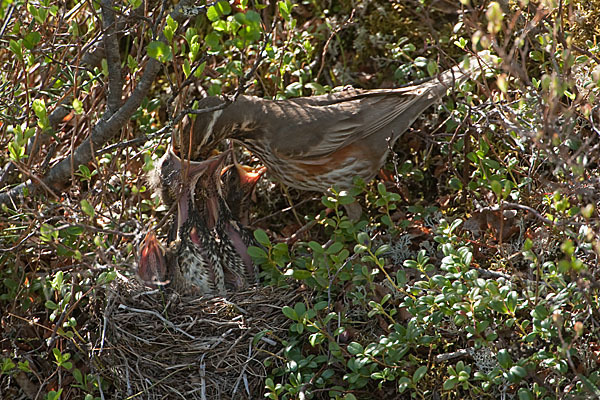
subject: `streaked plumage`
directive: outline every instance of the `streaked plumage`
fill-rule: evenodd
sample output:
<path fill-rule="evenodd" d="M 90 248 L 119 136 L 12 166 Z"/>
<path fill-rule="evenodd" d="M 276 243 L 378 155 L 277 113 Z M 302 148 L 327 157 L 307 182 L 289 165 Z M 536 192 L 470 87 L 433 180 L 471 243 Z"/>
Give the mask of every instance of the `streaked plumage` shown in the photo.
<path fill-rule="evenodd" d="M 202 162 L 183 162 L 170 150 L 160 160 L 151 176 L 152 184 L 167 206 L 177 202 L 177 220 L 172 230 L 174 239 L 169 246 L 168 256 L 153 234 L 148 236 L 143 245 L 138 272 L 144 281 L 148 281 L 153 270 L 166 271 L 175 288 L 202 294 L 216 294 L 225 295 L 227 289 L 238 290 L 256 281 L 256 274 L 252 263 L 247 253 L 247 247 L 241 234 L 243 228 L 233 217 L 222 192 L 221 171 L 227 153 Z M 187 171 L 187 176 L 182 176 L 182 170 Z"/>

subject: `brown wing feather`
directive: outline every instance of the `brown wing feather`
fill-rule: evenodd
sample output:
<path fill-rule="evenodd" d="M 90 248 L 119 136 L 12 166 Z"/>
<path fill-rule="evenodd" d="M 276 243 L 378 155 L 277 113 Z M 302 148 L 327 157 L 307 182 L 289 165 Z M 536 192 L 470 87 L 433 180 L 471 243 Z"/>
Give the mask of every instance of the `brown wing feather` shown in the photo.
<path fill-rule="evenodd" d="M 373 140 L 383 140 L 389 136 L 393 143 L 414 121 L 418 116 L 442 96 L 455 79 L 462 79 L 467 75 L 456 67 L 443 73 L 437 78 L 423 84 L 402 88 L 361 91 L 351 90 L 326 95 L 272 102 L 267 105 L 263 103 L 261 112 L 256 113 L 261 120 L 259 125 L 266 126 L 262 134 L 271 132 L 271 136 L 266 138 L 270 148 L 282 155 L 293 157 L 301 157 L 305 160 L 324 157 L 351 143 L 377 135 Z"/>

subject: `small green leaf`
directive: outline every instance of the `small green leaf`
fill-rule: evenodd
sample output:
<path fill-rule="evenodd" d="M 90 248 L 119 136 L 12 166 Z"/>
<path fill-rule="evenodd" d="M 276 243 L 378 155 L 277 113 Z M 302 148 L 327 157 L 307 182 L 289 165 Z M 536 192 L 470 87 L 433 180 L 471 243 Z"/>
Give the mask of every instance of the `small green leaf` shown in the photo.
<path fill-rule="evenodd" d="M 500 197 L 502 193 L 502 186 L 499 181 L 495 180 L 492 180 L 490 183 L 491 188 L 494 193 L 497 197 Z"/>
<path fill-rule="evenodd" d="M 295 269 L 294 268 L 292 276 L 296 279 L 300 280 L 304 280 L 309 278 L 312 277 L 312 272 L 307 270 Z"/>
<path fill-rule="evenodd" d="M 522 379 L 526 376 L 527 376 L 527 372 L 525 368 L 524 368 L 520 366 L 516 365 L 510 368 L 510 373 Z"/>
<path fill-rule="evenodd" d="M 147 49 L 148 55 L 152 58 L 163 63 L 170 61 L 172 58 L 171 50 L 169 46 L 164 43 L 160 41 L 153 41 L 148 44 Z"/>
<path fill-rule="evenodd" d="M 89 217 L 93 218 L 95 213 L 94 209 L 86 199 L 82 199 L 81 202 L 81 207 L 84 213 L 88 215 Z"/>
<path fill-rule="evenodd" d="M 47 300 L 45 303 L 45 307 L 51 310 L 55 310 L 58 309 L 58 305 L 54 302 L 50 300 Z"/>
<path fill-rule="evenodd" d="M 163 32 L 168 41 L 171 42 L 176 31 L 177 31 L 178 25 L 179 25 L 177 21 L 173 20 L 173 19 L 169 14 L 166 21 L 168 23 Z"/>
<path fill-rule="evenodd" d="M 410 383 L 411 383 L 409 378 L 407 377 L 403 377 L 398 380 L 398 392 L 401 393 L 403 392 L 409 387 Z"/>
<path fill-rule="evenodd" d="M 83 376 L 80 370 L 76 368 L 72 371 L 72 373 L 74 378 L 78 384 L 82 385 L 83 383 Z"/>
<path fill-rule="evenodd" d="M 262 245 L 266 247 L 271 247 L 271 243 L 269 238 L 267 234 L 262 230 L 258 229 L 254 231 L 254 236 L 257 241 Z"/>
<path fill-rule="evenodd" d="M 40 33 L 36 32 L 30 32 L 24 37 L 23 42 L 23 46 L 25 46 L 28 50 L 32 50 L 40 41 L 41 37 Z"/>
<path fill-rule="evenodd" d="M 75 225 L 74 226 L 70 226 L 64 229 L 64 231 L 67 235 L 72 236 L 77 236 L 81 235 L 84 231 L 83 227 Z"/>
<path fill-rule="evenodd" d="M 521 387 L 523 388 L 519 388 L 518 392 L 518 396 L 519 400 L 532 400 L 535 398 L 529 389 L 525 388 Z"/>
<path fill-rule="evenodd" d="M 212 22 L 217 21 L 220 17 L 231 14 L 231 7 L 227 1 L 221 0 L 212 6 L 207 10 L 207 18 Z"/>
<path fill-rule="evenodd" d="M 427 366 L 425 365 L 420 367 L 414 372 L 413 377 L 412 379 L 413 383 L 417 383 L 418 381 L 424 377 L 427 371 Z"/>
<path fill-rule="evenodd" d="M 186 79 L 191 75 L 191 70 L 190 61 L 187 59 L 185 59 L 182 68 L 184 75 Z"/>
<path fill-rule="evenodd" d="M 11 51 L 15 54 L 19 61 L 23 61 L 23 56 L 22 41 L 18 41 L 18 42 L 12 39 L 9 42 L 9 47 Z"/>
<path fill-rule="evenodd" d="M 364 352 L 363 346 L 359 343 L 355 342 L 352 342 L 348 344 L 347 349 L 350 354 L 355 355 L 360 354 Z"/>
<path fill-rule="evenodd" d="M 267 260 L 268 256 L 266 252 L 261 248 L 254 246 L 250 246 L 248 249 L 248 254 L 253 258 L 258 259 L 262 259 Z"/>
<path fill-rule="evenodd" d="M 501 349 L 497 354 L 497 358 L 499 363 L 504 369 L 508 369 L 512 366 L 513 362 L 507 350 L 505 349 Z"/>
<path fill-rule="evenodd" d="M 458 381 L 458 377 L 454 376 L 445 381 L 443 385 L 443 389 L 445 390 L 449 390 L 453 389 L 456 385 Z"/>
<path fill-rule="evenodd" d="M 298 320 L 298 316 L 295 311 L 291 307 L 287 306 L 284 306 L 282 309 L 283 314 L 290 319 L 297 321 Z"/>
<path fill-rule="evenodd" d="M 74 110 L 76 114 L 80 115 L 83 114 L 83 103 L 79 99 L 75 98 L 72 103 L 73 109 Z"/>
<path fill-rule="evenodd" d="M 343 248 L 343 244 L 340 242 L 334 242 L 331 246 L 326 249 L 326 254 L 335 254 L 339 252 Z"/>
<path fill-rule="evenodd" d="M 294 310 L 298 318 L 302 318 L 306 313 L 306 305 L 303 303 L 299 302 L 294 305 Z"/>

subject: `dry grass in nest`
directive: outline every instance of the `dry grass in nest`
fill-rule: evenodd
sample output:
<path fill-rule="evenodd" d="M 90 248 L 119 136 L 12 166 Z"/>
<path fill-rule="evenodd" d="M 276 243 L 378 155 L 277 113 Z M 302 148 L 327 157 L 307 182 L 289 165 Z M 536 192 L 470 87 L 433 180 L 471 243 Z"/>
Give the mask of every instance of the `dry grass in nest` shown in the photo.
<path fill-rule="evenodd" d="M 236 293 L 226 299 L 219 297 L 210 298 L 184 297 L 169 291 L 151 291 L 135 283 L 125 283 L 119 282 L 108 296 L 106 311 L 106 335 L 100 359 L 105 373 L 113 382 L 116 391 L 115 398 L 174 399 L 254 399 L 263 397 L 264 382 L 267 372 L 263 364 L 267 358 L 277 364 L 282 347 L 279 338 L 286 336 L 290 321 L 281 312 L 282 306 L 295 304 L 300 296 L 296 290 L 268 287 Z"/>

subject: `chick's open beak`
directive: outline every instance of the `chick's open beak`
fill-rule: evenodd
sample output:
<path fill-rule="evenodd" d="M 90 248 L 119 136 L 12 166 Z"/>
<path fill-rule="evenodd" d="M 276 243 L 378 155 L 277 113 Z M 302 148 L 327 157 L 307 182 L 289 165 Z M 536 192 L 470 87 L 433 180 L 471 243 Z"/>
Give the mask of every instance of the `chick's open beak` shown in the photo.
<path fill-rule="evenodd" d="M 155 235 L 151 230 L 145 237 L 140 253 L 140 258 L 138 266 L 138 274 L 143 281 L 151 287 L 155 287 L 166 284 L 167 267 L 165 257 L 165 252 L 164 248 Z"/>
<path fill-rule="evenodd" d="M 172 156 L 176 158 L 176 167 L 182 172 L 182 183 L 181 192 L 178 199 L 178 229 L 182 226 L 189 217 L 189 207 L 194 195 L 196 186 L 200 179 L 207 179 L 202 184 L 214 184 L 218 185 L 218 182 L 210 182 L 210 180 L 220 169 L 229 153 L 229 149 L 219 155 L 200 162 L 196 161 L 182 161 L 174 154 Z M 215 221 L 218 216 L 218 199 L 206 199 L 208 208 L 208 219 L 210 225 L 210 221 Z"/>

